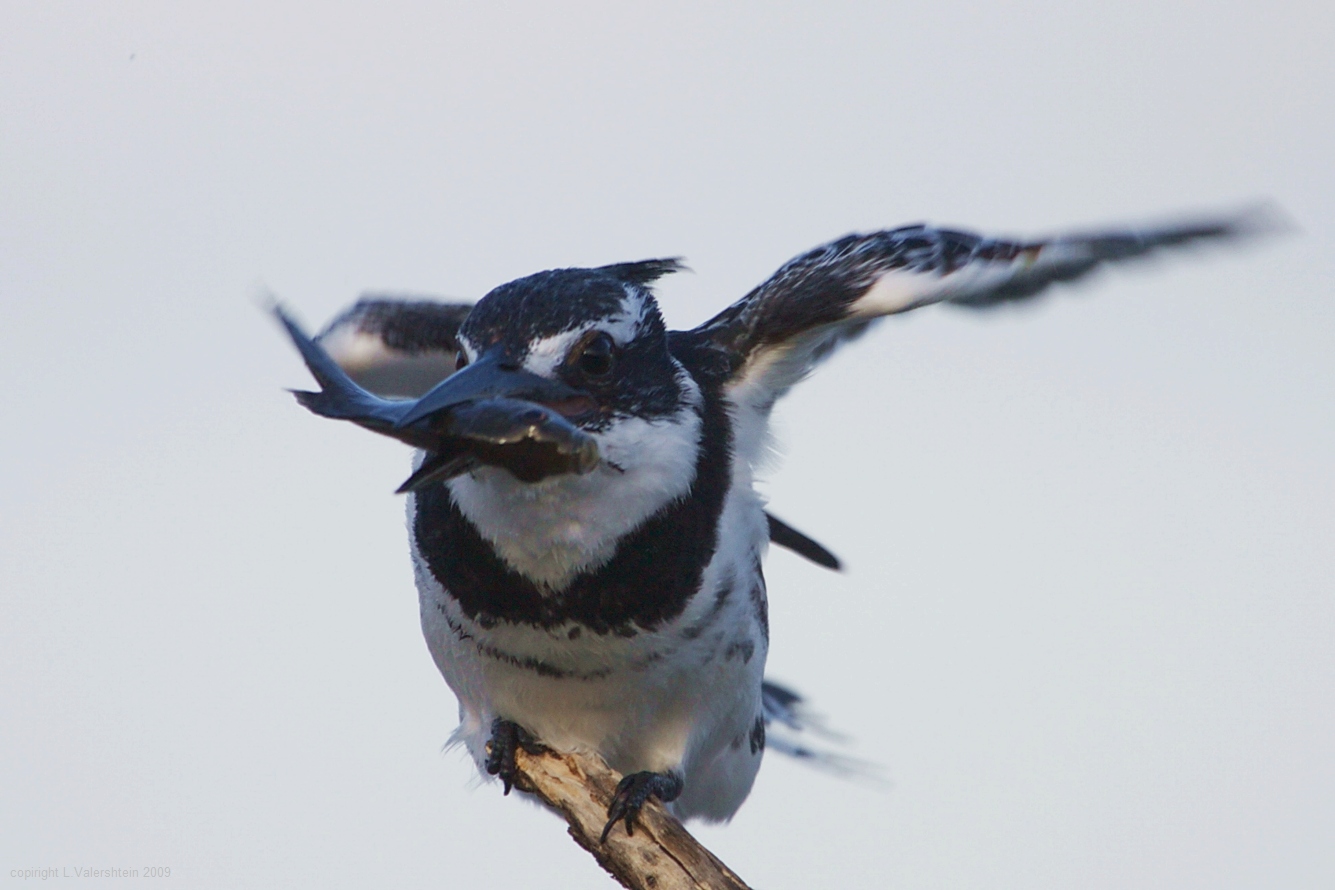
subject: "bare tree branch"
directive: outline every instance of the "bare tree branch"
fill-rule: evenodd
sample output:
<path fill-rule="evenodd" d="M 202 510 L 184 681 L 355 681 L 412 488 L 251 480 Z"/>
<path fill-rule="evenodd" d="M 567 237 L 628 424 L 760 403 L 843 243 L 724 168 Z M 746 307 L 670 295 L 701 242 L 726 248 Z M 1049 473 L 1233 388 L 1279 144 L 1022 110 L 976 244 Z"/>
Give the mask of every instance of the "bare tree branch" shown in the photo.
<path fill-rule="evenodd" d="M 749 890 L 744 882 L 697 841 L 655 800 L 650 800 L 641 811 L 633 835 L 628 835 L 619 824 L 602 844 L 598 839 L 606 822 L 608 807 L 620 777 L 595 755 L 559 754 L 550 751 L 532 755 L 520 750 L 515 753 L 519 773 L 514 786 L 536 796 L 567 819 L 570 836 L 593 855 L 600 865 L 629 890 Z"/>

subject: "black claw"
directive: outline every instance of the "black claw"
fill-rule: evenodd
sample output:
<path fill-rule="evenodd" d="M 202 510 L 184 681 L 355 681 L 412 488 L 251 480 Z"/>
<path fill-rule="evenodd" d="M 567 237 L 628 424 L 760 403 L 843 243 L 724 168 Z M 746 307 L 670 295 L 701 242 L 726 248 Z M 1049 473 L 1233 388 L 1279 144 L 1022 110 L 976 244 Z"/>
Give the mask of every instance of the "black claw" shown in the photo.
<path fill-rule="evenodd" d="M 488 773 L 499 777 L 503 783 L 504 794 L 508 795 L 512 789 L 517 772 L 515 752 L 521 748 L 528 754 L 540 754 L 544 749 L 534 736 L 514 722 L 498 718 L 492 724 L 492 735 L 486 746 L 487 757 L 485 766 Z"/>
<path fill-rule="evenodd" d="M 642 807 L 651 795 L 666 803 L 676 799 L 684 788 L 683 780 L 674 773 L 659 773 L 644 771 L 625 776 L 618 784 L 608 811 L 609 817 L 600 837 L 600 843 L 604 843 L 617 821 L 624 821 L 628 836 L 633 834 L 635 821 Z"/>

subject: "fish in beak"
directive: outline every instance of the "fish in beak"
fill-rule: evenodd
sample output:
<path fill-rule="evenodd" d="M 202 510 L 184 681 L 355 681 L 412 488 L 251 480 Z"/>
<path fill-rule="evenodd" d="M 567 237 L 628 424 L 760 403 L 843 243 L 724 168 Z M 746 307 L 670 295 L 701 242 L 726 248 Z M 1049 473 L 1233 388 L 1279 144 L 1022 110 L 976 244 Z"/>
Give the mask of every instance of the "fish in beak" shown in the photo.
<path fill-rule="evenodd" d="M 319 392 L 293 391 L 300 404 L 322 417 L 347 420 L 427 452 L 418 469 L 398 488 L 399 493 L 414 491 L 430 483 L 446 480 L 482 465 L 500 467 L 527 484 L 564 473 L 586 474 L 598 466 L 600 457 L 596 440 L 570 420 L 597 410 L 597 404 L 587 393 L 525 371 L 495 348 L 415 400 L 386 399 L 372 394 L 355 383 L 316 341 L 312 340 L 279 305 L 272 308 L 321 388 Z"/>

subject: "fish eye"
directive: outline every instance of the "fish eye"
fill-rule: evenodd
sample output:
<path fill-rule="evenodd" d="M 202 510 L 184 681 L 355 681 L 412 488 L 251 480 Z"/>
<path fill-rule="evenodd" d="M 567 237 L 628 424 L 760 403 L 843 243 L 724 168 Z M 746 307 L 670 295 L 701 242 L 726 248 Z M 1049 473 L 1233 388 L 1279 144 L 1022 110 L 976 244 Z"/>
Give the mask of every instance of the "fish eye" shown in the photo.
<path fill-rule="evenodd" d="M 584 342 L 576 357 L 576 363 L 580 371 L 587 377 L 596 379 L 605 378 L 611 373 L 614 363 L 615 344 L 609 335 L 603 332 L 598 332 Z"/>

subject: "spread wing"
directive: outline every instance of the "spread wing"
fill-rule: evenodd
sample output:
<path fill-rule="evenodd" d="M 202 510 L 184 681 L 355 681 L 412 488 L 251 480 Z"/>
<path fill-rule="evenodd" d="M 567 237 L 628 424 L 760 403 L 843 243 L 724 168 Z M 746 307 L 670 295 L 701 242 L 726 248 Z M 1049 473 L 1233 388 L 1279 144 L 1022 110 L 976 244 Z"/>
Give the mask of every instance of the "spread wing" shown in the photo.
<path fill-rule="evenodd" d="M 355 382 L 375 394 L 387 397 L 418 398 L 455 371 L 459 347 L 456 332 L 472 308 L 472 304 L 416 299 L 397 299 L 387 295 L 366 295 L 330 322 L 316 338 L 334 360 Z"/>
<path fill-rule="evenodd" d="M 1080 279 L 1107 263 L 1138 258 L 1163 249 L 1200 242 L 1224 240 L 1275 229 L 1279 224 L 1270 210 L 1259 208 L 1229 217 L 1196 220 L 1141 229 L 1116 229 L 1026 241 L 987 238 L 964 232 L 918 225 L 867 234 L 851 234 L 795 258 L 739 301 L 690 333 L 726 356 L 726 390 L 733 401 L 763 413 L 818 362 L 842 342 L 861 334 L 874 319 L 941 302 L 978 310 L 1033 298 L 1054 284 Z"/>

